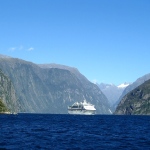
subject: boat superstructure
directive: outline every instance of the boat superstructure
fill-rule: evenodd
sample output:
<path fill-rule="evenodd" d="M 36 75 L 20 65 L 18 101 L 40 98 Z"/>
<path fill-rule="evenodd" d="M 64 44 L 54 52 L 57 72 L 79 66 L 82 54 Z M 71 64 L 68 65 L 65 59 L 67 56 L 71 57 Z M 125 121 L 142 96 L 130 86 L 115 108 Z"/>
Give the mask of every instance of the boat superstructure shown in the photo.
<path fill-rule="evenodd" d="M 68 107 L 68 113 L 70 114 L 74 114 L 87 115 L 91 115 L 95 114 L 96 109 L 95 109 L 94 105 L 91 104 L 86 102 L 86 100 L 83 101 L 85 102 L 82 102 L 78 103 L 80 102 L 75 102 L 73 105 Z"/>

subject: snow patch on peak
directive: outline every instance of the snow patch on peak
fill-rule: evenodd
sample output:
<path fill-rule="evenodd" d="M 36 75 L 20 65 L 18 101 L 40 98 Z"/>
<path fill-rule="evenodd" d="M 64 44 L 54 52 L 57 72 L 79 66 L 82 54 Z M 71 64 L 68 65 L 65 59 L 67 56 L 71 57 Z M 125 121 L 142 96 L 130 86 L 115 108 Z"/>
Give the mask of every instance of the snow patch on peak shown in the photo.
<path fill-rule="evenodd" d="M 92 83 L 97 84 L 98 84 L 98 81 L 95 79 L 91 81 Z"/>
<path fill-rule="evenodd" d="M 117 86 L 119 88 L 125 88 L 130 84 L 128 83 L 123 83 Z"/>

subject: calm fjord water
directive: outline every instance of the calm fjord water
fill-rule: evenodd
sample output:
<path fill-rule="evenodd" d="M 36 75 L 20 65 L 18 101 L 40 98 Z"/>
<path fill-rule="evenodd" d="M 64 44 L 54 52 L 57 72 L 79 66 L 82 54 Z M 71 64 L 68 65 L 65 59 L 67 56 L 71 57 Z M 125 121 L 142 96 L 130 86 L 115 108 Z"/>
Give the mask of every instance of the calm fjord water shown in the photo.
<path fill-rule="evenodd" d="M 23 149 L 27 150 L 32 149 L 55 149 L 53 150 L 62 149 L 77 149 L 75 150 L 83 149 L 88 150 L 97 149 L 105 149 L 109 150 L 114 149 L 116 150 L 121 149 L 126 149 L 130 150 L 135 149 L 144 149 L 142 150 L 150 149 L 150 116 L 126 116 L 104 115 L 83 116 L 81 115 L 62 115 L 40 114 L 21 114 L 17 115 L 0 115 L 0 149 Z"/>

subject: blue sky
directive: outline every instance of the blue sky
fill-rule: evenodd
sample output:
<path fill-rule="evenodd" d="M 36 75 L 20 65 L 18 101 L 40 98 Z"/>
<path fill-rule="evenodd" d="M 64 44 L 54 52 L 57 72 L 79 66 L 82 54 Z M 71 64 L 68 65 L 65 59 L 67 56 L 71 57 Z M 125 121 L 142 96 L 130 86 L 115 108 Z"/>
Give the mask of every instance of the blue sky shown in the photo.
<path fill-rule="evenodd" d="M 79 71 L 91 81 L 97 80 L 98 82 L 111 83 L 118 85 L 124 82 L 133 82 L 138 78 L 150 72 L 150 0 L 71 0 L 0 0 L 0 54 L 6 55 L 40 64 L 49 63 L 56 63 L 78 68 Z"/>

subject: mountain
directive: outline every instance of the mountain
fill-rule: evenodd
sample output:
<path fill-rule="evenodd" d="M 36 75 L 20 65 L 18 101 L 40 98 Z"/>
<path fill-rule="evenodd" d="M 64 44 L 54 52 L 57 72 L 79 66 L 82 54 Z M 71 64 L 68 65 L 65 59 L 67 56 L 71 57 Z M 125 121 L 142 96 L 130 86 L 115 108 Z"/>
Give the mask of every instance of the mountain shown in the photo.
<path fill-rule="evenodd" d="M 105 95 L 109 101 L 112 107 L 114 105 L 117 100 L 118 100 L 122 93 L 125 88 L 126 87 L 130 84 L 126 83 L 124 83 L 118 86 L 114 85 L 115 84 L 111 84 L 99 83 L 101 84 L 96 83 L 101 90 Z"/>
<path fill-rule="evenodd" d="M 15 91 L 12 83 L 8 77 L 0 70 L 0 112 L 4 112 L 9 111 L 13 113 L 18 111 L 18 109 L 16 109 L 20 106 L 17 104 L 17 100 Z"/>
<path fill-rule="evenodd" d="M 3 113 L 10 111 L 8 109 L 4 104 L 0 98 L 0 114 Z"/>
<path fill-rule="evenodd" d="M 96 114 L 110 114 L 110 108 L 108 100 L 98 87 L 94 84 L 89 81 L 75 68 L 54 64 L 47 64 L 41 65 L 30 62 L 24 60 L 13 58 L 4 58 L 0 57 L 0 67 L 5 74 L 9 77 L 13 84 L 15 89 L 18 100 L 19 108 L 19 112 L 23 112 L 46 113 L 51 113 L 60 114 L 67 113 L 67 107 L 77 101 L 79 102 L 85 99 L 89 102 L 95 105 L 97 110 Z"/>
<path fill-rule="evenodd" d="M 122 94 L 118 100 L 114 105 L 115 109 L 119 103 L 125 95 L 137 87 L 142 84 L 146 81 L 150 79 L 150 73 L 148 74 L 147 74 L 139 78 L 134 82 L 125 88 Z"/>
<path fill-rule="evenodd" d="M 38 64 L 39 67 L 49 69 L 47 68 L 51 69 L 49 68 L 55 68 L 60 69 L 67 70 L 74 74 L 74 76 L 75 74 L 77 78 L 86 86 L 88 86 L 87 82 L 88 83 L 89 83 L 88 79 L 79 72 L 77 68 L 67 66 L 59 64 L 55 64 L 53 63 L 51 64 Z"/>
<path fill-rule="evenodd" d="M 115 113 L 113 114 L 121 115 L 119 114 L 124 115 L 150 115 L 150 80 L 146 81 L 144 83 L 133 90 L 131 91 L 123 97 L 121 101 L 117 107 Z"/>
<path fill-rule="evenodd" d="M 0 58 L 11 58 L 11 57 L 4 55 L 0 54 Z"/>

